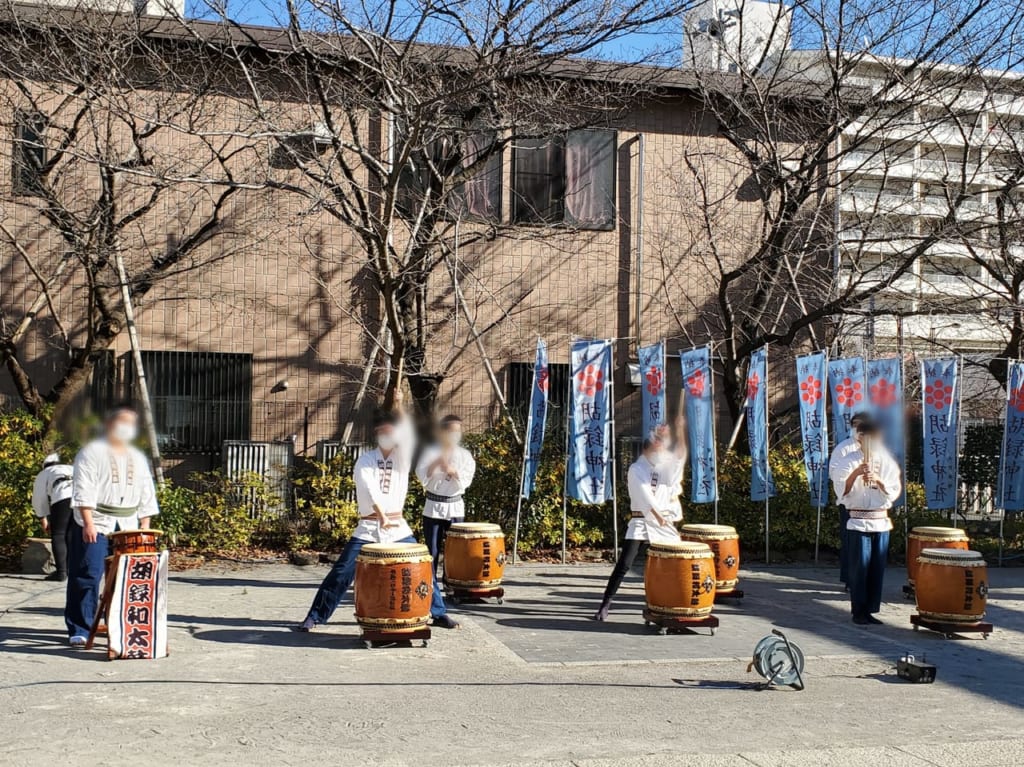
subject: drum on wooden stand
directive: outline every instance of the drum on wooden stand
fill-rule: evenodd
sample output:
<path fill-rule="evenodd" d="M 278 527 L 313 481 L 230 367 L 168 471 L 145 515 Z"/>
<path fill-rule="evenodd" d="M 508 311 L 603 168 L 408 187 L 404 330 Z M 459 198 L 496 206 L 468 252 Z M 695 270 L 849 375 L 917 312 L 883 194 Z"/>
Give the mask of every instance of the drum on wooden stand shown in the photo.
<path fill-rule="evenodd" d="M 935 549 L 946 549 L 969 550 L 969 538 L 965 531 L 961 529 L 946 527 L 929 527 L 913 527 L 908 535 L 906 555 L 906 563 L 908 582 L 911 586 L 915 585 L 918 567 L 917 560 L 923 550 L 928 548 Z"/>
<path fill-rule="evenodd" d="M 665 543 L 651 543 L 648 550 L 644 583 L 648 611 L 651 615 L 679 619 L 702 619 L 710 616 L 713 608 L 716 588 L 716 577 L 713 551 L 707 544 L 688 541 Z"/>
<path fill-rule="evenodd" d="M 736 590 L 739 580 L 740 554 L 739 537 L 735 529 L 730 526 L 710 524 L 686 524 L 679 529 L 682 540 L 703 543 L 710 547 L 715 557 L 716 592 L 720 597 Z"/>
<path fill-rule="evenodd" d="M 356 559 L 355 582 L 355 618 L 364 631 L 393 634 L 416 632 L 429 624 L 433 586 L 432 559 L 425 545 L 413 543 L 396 543 L 392 544 L 365 544 Z"/>
<path fill-rule="evenodd" d="M 157 539 L 163 535 L 162 531 L 153 529 L 128 530 L 113 532 L 108 535 L 114 557 L 129 554 L 141 554 L 158 553 Z"/>
<path fill-rule="evenodd" d="M 918 612 L 922 618 L 940 623 L 965 624 L 979 623 L 983 618 L 986 610 L 988 589 L 987 566 L 980 553 L 967 550 L 925 548 L 917 559 L 917 578 L 915 594 Z"/>
<path fill-rule="evenodd" d="M 505 537 L 499 525 L 487 523 L 455 523 L 450 528 L 446 536 L 444 564 L 446 583 L 455 590 L 467 590 L 473 592 L 483 592 L 495 590 L 501 586 L 506 560 Z"/>

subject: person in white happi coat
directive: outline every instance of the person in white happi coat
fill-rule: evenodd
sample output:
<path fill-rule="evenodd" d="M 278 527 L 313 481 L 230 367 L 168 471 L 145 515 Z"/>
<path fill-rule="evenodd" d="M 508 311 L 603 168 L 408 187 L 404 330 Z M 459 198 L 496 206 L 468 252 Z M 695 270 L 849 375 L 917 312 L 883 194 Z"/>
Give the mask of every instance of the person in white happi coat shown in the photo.
<path fill-rule="evenodd" d="M 441 419 L 438 431 L 438 443 L 430 446 L 424 450 L 417 465 L 416 474 L 425 491 L 425 501 L 423 515 L 423 529 L 425 542 L 433 559 L 434 573 L 436 579 L 439 560 L 447 533 L 453 523 L 464 521 L 465 515 L 464 493 L 471 485 L 476 469 L 475 460 L 468 450 L 460 445 L 462 436 L 462 421 L 457 415 L 448 415 Z"/>
<path fill-rule="evenodd" d="M 677 460 L 673 460 L 670 468 L 675 468 L 674 474 L 667 480 L 673 485 L 670 494 L 670 505 L 668 510 L 667 519 L 676 525 L 683 521 L 683 512 L 681 499 L 683 490 L 682 486 L 685 467 L 688 455 L 686 441 L 682 438 L 685 433 L 685 421 L 681 415 L 676 421 L 676 432 L 681 438 L 673 444 L 671 430 L 667 424 L 660 424 L 655 431 L 656 435 L 662 440 L 664 450 L 670 457 L 673 452 Z"/>
<path fill-rule="evenodd" d="M 402 408 L 400 391 L 396 396 L 395 412 L 378 412 L 374 419 L 376 448 L 361 455 L 356 461 L 353 472 L 356 488 L 359 522 L 352 536 L 320 586 L 304 621 L 294 629 L 305 633 L 327 622 L 354 581 L 356 559 L 363 546 L 369 543 L 414 543 L 415 539 L 403 515 L 415 447 L 415 436 L 412 424 Z M 435 577 L 431 609 L 433 625 L 445 628 L 457 628 L 459 624 L 448 615 L 443 596 Z"/>
<path fill-rule="evenodd" d="M 681 539 L 673 521 L 675 514 L 674 503 L 678 478 L 682 471 L 682 452 L 677 441 L 677 451 L 668 451 L 657 429 L 644 440 L 641 456 L 629 468 L 627 477 L 632 517 L 626 531 L 620 555 L 607 584 L 602 602 L 593 619 L 604 622 L 610 611 L 611 601 L 642 548 L 648 542 L 673 542 Z"/>
<path fill-rule="evenodd" d="M 133 445 L 138 436 L 138 412 L 129 404 L 120 404 L 109 411 L 104 422 L 104 436 L 91 442 L 80 450 L 74 462 L 72 503 L 74 518 L 69 534 L 68 580 L 65 618 L 71 646 L 84 648 L 98 606 L 100 586 L 108 553 L 108 535 L 118 530 L 149 529 L 151 518 L 159 513 L 153 479 L 146 456 Z"/>
<path fill-rule="evenodd" d="M 35 478 L 32 496 L 32 505 L 35 515 L 39 518 L 44 531 L 50 533 L 52 552 L 56 570 L 46 577 L 47 581 L 66 581 L 68 570 L 68 547 L 67 538 L 73 514 L 71 503 L 72 493 L 72 466 L 63 463 L 58 454 L 51 454 L 44 459 L 43 469 Z"/>
<path fill-rule="evenodd" d="M 845 542 L 845 552 L 853 622 L 860 625 L 882 624 L 874 615 L 880 611 L 884 577 L 892 523 L 888 514 L 893 502 L 901 495 L 902 479 L 899 464 L 882 443 L 880 428 L 867 413 L 859 413 L 853 417 L 854 431 L 851 437 L 837 446 L 830 459 L 829 474 L 839 503 L 846 508 L 848 516 Z"/>

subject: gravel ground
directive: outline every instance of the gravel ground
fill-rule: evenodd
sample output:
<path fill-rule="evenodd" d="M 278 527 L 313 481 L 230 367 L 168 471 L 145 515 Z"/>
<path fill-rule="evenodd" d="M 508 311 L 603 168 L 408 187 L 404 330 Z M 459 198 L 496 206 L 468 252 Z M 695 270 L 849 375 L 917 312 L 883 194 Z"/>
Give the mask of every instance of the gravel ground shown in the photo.
<path fill-rule="evenodd" d="M 912 606 L 898 594 L 903 571 L 890 571 L 883 627 L 871 630 L 851 625 L 832 571 L 777 567 L 744 573 L 745 601 L 718 609 L 722 624 L 716 636 L 657 636 L 639 618 L 643 589 L 635 578 L 628 580 L 609 624 L 589 621 L 609 570 L 608 565 L 522 566 L 509 571 L 506 603 L 455 607 L 463 626 L 459 631 L 436 631 L 428 647 L 365 650 L 346 603 L 331 624 L 314 634 L 292 634 L 287 626 L 302 617 L 325 567 L 264 566 L 199 569 L 171 577 L 169 658 L 151 662 L 107 662 L 104 652 L 76 653 L 64 646 L 61 589 L 34 577 L 0 576 L 0 764 L 7 765 L 186 765 L 224 764 L 297 765 L 748 765 L 797 767 L 962 765 L 997 767 L 1024 765 L 1024 570 L 993 571 L 989 618 L 997 625 L 993 637 L 952 640 L 908 629 Z M 753 691 L 746 669 L 752 647 L 777 625 L 807 653 L 806 690 Z M 936 685 L 911 685 L 895 679 L 889 669 L 904 650 L 925 655 L 940 667 Z"/>

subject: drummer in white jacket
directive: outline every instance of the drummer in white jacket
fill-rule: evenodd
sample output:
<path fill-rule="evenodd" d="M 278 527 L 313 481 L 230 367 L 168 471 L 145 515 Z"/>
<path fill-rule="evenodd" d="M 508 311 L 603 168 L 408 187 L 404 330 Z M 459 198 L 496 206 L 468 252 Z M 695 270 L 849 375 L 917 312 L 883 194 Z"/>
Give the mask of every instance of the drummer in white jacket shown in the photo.
<path fill-rule="evenodd" d="M 400 389 L 396 396 L 395 412 L 379 411 L 374 418 L 374 431 L 377 444 L 376 448 L 361 455 L 356 461 L 353 472 L 359 517 L 359 523 L 338 559 L 324 579 L 303 622 L 293 628 L 298 631 L 307 632 L 328 621 L 354 581 L 357 557 L 365 544 L 372 543 L 414 543 L 415 539 L 403 513 L 415 449 L 414 427 L 401 406 L 402 398 Z M 460 625 L 448 615 L 443 596 L 435 578 L 431 608 L 433 625 L 451 629 Z"/>
<path fill-rule="evenodd" d="M 435 577 L 445 537 L 452 524 L 465 519 L 465 505 L 463 495 L 472 483 L 476 468 L 475 460 L 468 450 L 460 445 L 462 436 L 462 420 L 456 415 L 448 415 L 440 420 L 438 432 L 438 443 L 424 449 L 417 466 L 416 474 L 425 491 L 425 502 L 423 514 L 423 531 L 425 542 L 432 557 Z"/>
<path fill-rule="evenodd" d="M 656 430 L 644 440 L 641 456 L 630 467 L 627 475 L 632 515 L 618 560 L 608 582 L 600 608 L 594 616 L 594 620 L 605 621 L 610 611 L 611 601 L 643 546 L 646 542 L 672 542 L 681 539 L 674 523 L 674 498 L 682 461 L 680 450 L 668 451 L 660 434 Z"/>

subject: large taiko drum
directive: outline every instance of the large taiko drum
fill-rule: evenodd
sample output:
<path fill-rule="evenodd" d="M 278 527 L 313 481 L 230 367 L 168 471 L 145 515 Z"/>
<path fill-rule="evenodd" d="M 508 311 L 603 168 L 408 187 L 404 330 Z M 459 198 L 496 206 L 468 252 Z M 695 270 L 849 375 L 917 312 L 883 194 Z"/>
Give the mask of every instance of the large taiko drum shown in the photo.
<path fill-rule="evenodd" d="M 131 554 L 149 554 L 158 553 L 157 538 L 163 535 L 162 531 L 151 529 L 139 530 L 129 530 L 113 532 L 108 535 L 114 557 Z"/>
<path fill-rule="evenodd" d="M 988 593 L 987 566 L 980 553 L 967 550 L 925 548 L 917 559 L 918 568 L 915 594 L 918 612 L 923 618 L 948 623 L 976 623 L 982 620 L 985 613 Z"/>
<path fill-rule="evenodd" d="M 908 535 L 906 555 L 906 565 L 909 585 L 915 585 L 916 576 L 918 567 L 917 560 L 921 553 L 925 548 L 969 550 L 969 538 L 965 531 L 961 529 L 946 527 L 913 527 Z"/>
<path fill-rule="evenodd" d="M 429 622 L 432 593 L 432 559 L 425 545 L 413 543 L 396 543 L 392 544 L 365 544 L 356 559 L 355 582 L 355 618 L 362 628 L 373 631 L 412 632 L 422 628 Z"/>
<path fill-rule="evenodd" d="M 444 552 L 445 580 L 450 586 L 472 589 L 482 589 L 493 588 L 501 585 L 506 558 L 505 537 L 499 525 L 487 523 L 454 523 L 447 533 Z"/>
<path fill-rule="evenodd" d="M 686 524 L 679 529 L 682 540 L 703 543 L 710 547 L 715 556 L 716 588 L 718 594 L 726 594 L 735 590 L 739 580 L 740 554 L 739 537 L 735 529 L 730 526 L 710 524 Z"/>
<path fill-rule="evenodd" d="M 646 600 L 649 611 L 654 614 L 678 618 L 704 618 L 712 612 L 716 588 L 714 554 L 707 544 L 688 541 L 665 543 L 651 543 L 648 550 L 644 581 Z"/>

